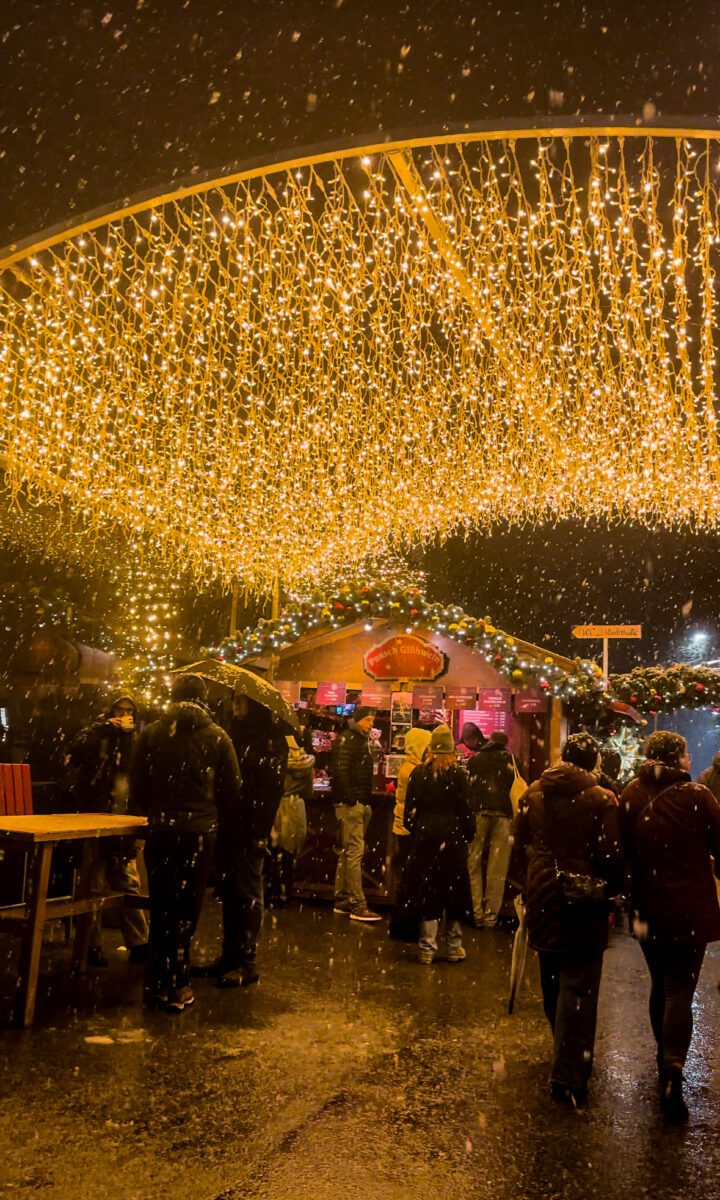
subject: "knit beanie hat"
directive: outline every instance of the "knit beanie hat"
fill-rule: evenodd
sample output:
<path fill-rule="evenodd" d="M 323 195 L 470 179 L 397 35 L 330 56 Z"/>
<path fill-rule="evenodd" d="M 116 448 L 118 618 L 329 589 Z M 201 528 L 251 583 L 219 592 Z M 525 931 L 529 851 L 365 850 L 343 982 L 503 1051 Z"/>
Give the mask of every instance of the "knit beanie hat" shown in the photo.
<path fill-rule="evenodd" d="M 685 738 L 674 732 L 660 730 L 651 734 L 645 745 L 645 752 L 647 759 L 660 762 L 668 766 L 677 766 L 680 758 L 687 753 L 687 744 Z"/>
<path fill-rule="evenodd" d="M 369 716 L 374 717 L 375 715 L 375 711 L 372 707 L 359 705 L 361 706 L 356 707 L 352 715 L 352 720 L 358 722 Z"/>
<path fill-rule="evenodd" d="M 586 732 L 579 732 L 568 737 L 562 751 L 561 759 L 587 771 L 592 771 L 596 764 L 600 748 L 599 744 L 596 739 Z"/>
<path fill-rule="evenodd" d="M 455 752 L 455 745 L 451 731 L 446 724 L 441 724 L 432 731 L 430 742 L 430 751 L 434 754 L 451 754 Z"/>
<path fill-rule="evenodd" d="M 196 702 L 205 703 L 207 699 L 207 687 L 203 678 L 192 674 L 183 674 L 178 675 L 173 681 L 171 689 L 171 698 L 173 702 Z"/>

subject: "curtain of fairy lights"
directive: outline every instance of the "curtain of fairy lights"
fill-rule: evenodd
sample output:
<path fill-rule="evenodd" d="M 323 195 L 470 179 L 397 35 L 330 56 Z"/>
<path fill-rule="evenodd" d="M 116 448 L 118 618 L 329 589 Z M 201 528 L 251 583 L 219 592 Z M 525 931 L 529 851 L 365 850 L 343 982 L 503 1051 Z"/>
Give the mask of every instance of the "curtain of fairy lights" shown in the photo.
<path fill-rule="evenodd" d="M 277 577 L 291 588 L 344 569 L 387 546 L 504 521 L 535 523 L 565 517 L 713 526 L 720 515 L 720 475 L 717 444 L 715 279 L 720 243 L 718 148 L 715 139 L 587 136 L 496 139 L 343 158 L 263 175 L 153 206 L 36 252 L 2 273 L 0 293 L 0 446 L 9 496 L 69 510 L 92 555 L 103 554 L 103 536 L 116 525 L 158 554 L 168 567 L 241 582 L 251 591 L 266 591 Z"/>

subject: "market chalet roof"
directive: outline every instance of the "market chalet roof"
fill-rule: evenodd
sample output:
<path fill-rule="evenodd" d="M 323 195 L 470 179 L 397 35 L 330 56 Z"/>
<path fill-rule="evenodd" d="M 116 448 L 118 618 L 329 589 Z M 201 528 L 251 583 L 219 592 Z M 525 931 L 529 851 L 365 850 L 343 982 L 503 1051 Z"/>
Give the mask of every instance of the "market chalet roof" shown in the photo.
<path fill-rule="evenodd" d="M 716 526 L 720 515 L 720 461 L 717 442 L 716 277 L 720 261 L 718 130 L 599 118 L 562 125 L 485 127 L 295 154 L 291 159 L 239 168 L 99 213 L 0 255 L 0 444 L 7 494 L 67 509 L 103 554 L 102 534 L 117 524 L 176 568 L 266 593 L 277 579 L 293 589 L 347 570 L 384 546 L 507 521 L 533 523 L 573 516 L 658 524 Z"/>

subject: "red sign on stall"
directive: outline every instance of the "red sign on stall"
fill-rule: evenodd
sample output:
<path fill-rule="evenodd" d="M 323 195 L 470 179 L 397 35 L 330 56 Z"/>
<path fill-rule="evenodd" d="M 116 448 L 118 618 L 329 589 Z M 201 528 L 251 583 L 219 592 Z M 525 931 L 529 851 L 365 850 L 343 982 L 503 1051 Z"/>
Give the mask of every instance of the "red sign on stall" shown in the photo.
<path fill-rule="evenodd" d="M 346 684 L 330 683 L 318 683 L 316 691 L 316 704 L 320 706 L 337 707 L 345 705 L 346 701 L 347 689 Z"/>
<path fill-rule="evenodd" d="M 542 689 L 538 688 L 526 688 L 517 692 L 515 696 L 515 713 L 544 713 L 548 711 L 548 697 Z"/>
<path fill-rule="evenodd" d="M 420 710 L 422 712 L 431 712 L 435 710 L 443 708 L 443 688 L 439 686 L 413 688 L 412 699 L 413 708 Z"/>
<path fill-rule="evenodd" d="M 400 634 L 392 636 L 369 650 L 364 657 L 364 670 L 373 679 L 383 679 L 434 680 L 446 672 L 448 664 L 447 656 L 438 648 L 415 635 Z"/>
<path fill-rule="evenodd" d="M 485 710 L 491 710 L 511 712 L 511 690 L 498 688 L 485 688 L 479 690 L 478 703 L 478 708 Z"/>
<path fill-rule="evenodd" d="M 391 701 L 391 690 L 389 686 L 362 687 L 360 700 L 360 704 L 378 710 L 390 709 Z"/>
<path fill-rule="evenodd" d="M 445 703 L 447 707 L 458 708 L 474 708 L 476 702 L 477 690 L 476 686 L 447 686 L 445 694 Z"/>

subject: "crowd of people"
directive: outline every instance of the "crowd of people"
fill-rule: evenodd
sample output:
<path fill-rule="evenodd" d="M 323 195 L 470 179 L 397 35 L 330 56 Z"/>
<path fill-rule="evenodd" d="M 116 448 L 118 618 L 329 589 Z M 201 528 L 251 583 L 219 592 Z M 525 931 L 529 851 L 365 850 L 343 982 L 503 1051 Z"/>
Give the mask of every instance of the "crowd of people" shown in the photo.
<path fill-rule="evenodd" d="M 476 726 L 465 726 L 457 747 L 447 724 L 434 730 L 411 729 L 397 783 L 393 826 L 396 891 L 389 936 L 417 943 L 417 964 L 464 962 L 463 925 L 492 928 L 500 917 L 507 879 L 519 895 L 530 944 L 538 953 L 543 1004 L 554 1038 L 549 1094 L 557 1104 L 584 1105 L 592 1071 L 599 989 L 612 917 L 624 904 L 648 965 L 650 1022 L 656 1045 L 661 1108 L 670 1123 L 688 1118 L 682 1076 L 693 1030 L 692 1003 L 707 944 L 720 938 L 720 916 L 714 864 L 720 865 L 720 759 L 694 783 L 686 743 L 678 734 L 660 731 L 649 736 L 639 773 L 620 795 L 604 772 L 599 744 L 588 732 L 569 736 L 559 760 L 527 788 L 502 732 L 485 739 Z M 291 896 L 293 852 L 301 847 L 305 828 L 304 800 L 312 787 L 313 757 L 274 723 L 267 708 L 238 693 L 226 731 L 210 717 L 205 681 L 187 673 L 176 678 L 168 711 L 138 734 L 133 696 L 117 693 L 103 717 L 76 738 L 69 755 L 78 809 L 137 813 L 148 818 L 145 854 L 150 900 L 149 926 L 141 909 L 126 909 L 122 931 L 132 959 L 146 961 L 146 999 L 172 1013 L 193 1004 L 192 974 L 211 976 L 220 987 L 245 987 L 258 980 L 257 951 L 268 884 L 278 904 Z M 339 834 L 334 913 L 362 923 L 378 923 L 363 890 L 362 865 L 373 787 L 372 711 L 358 706 L 334 744 L 330 776 Z M 211 869 L 222 901 L 223 947 L 214 963 L 193 967 L 190 950 Z M 136 894 L 140 886 L 134 843 L 116 842 L 103 848 L 96 884 Z M 99 923 L 93 930 L 92 962 L 104 965 Z"/>

